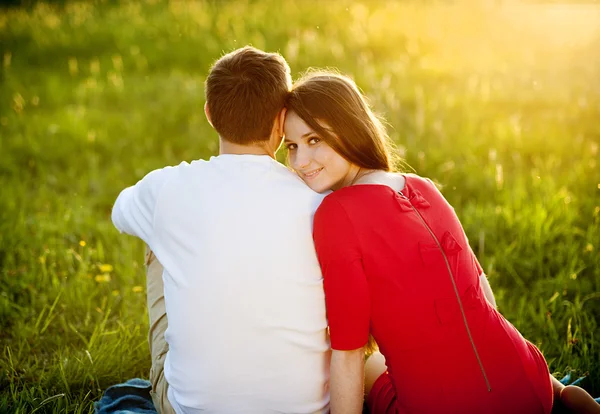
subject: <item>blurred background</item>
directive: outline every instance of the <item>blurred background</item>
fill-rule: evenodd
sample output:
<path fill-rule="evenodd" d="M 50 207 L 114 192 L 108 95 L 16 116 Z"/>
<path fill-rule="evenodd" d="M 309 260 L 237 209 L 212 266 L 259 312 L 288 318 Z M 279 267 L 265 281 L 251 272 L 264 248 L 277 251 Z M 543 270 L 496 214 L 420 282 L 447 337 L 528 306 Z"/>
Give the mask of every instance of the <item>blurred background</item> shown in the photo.
<path fill-rule="evenodd" d="M 107 386 L 136 376 L 147 377 L 149 362 L 142 241 L 117 233 L 110 221 L 110 210 L 119 192 L 154 169 L 217 154 L 217 136 L 204 118 L 204 79 L 212 62 L 225 52 L 249 44 L 268 51 L 279 51 L 289 62 L 295 79 L 309 67 L 334 67 L 353 77 L 383 118 L 410 170 L 435 180 L 462 220 L 471 244 L 490 279 L 501 312 L 543 352 L 557 378 L 569 371 L 588 377 L 580 384 L 600 397 L 600 155 L 600 5 L 596 2 L 553 3 L 496 1 L 483 2 L 285 1 L 111 1 L 50 3 L 14 0 L 1 2 L 0 13 L 0 412 L 91 412 L 91 405 Z"/>

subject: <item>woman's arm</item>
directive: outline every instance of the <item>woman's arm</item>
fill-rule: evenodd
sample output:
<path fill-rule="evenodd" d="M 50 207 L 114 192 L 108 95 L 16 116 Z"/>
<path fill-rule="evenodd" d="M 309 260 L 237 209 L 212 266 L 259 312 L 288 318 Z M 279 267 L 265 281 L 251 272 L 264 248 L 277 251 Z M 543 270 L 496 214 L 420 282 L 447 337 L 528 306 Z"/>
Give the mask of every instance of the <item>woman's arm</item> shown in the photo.
<path fill-rule="evenodd" d="M 330 406 L 332 414 L 361 414 L 363 405 L 364 371 L 364 348 L 369 339 L 370 325 L 370 292 L 362 261 L 362 251 L 352 222 L 345 209 L 335 197 L 335 193 L 326 197 L 316 212 L 314 222 L 314 238 L 316 250 L 323 273 L 323 281 L 332 352 L 330 371 Z"/>
<path fill-rule="evenodd" d="M 333 350 L 331 359 L 330 378 L 331 414 L 358 414 L 362 413 L 364 388 L 364 348 L 347 351 Z"/>

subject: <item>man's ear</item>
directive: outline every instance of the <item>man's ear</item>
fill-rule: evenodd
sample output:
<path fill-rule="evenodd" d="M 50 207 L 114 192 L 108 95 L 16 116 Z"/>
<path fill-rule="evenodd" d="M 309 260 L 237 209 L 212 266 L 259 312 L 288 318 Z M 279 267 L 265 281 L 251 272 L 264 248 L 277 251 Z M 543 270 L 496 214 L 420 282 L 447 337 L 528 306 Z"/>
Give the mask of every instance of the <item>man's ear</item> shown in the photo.
<path fill-rule="evenodd" d="M 287 108 L 284 107 L 280 112 L 277 119 L 277 128 L 278 135 L 279 137 L 283 137 L 284 133 L 284 128 L 285 120 L 287 112 Z"/>
<path fill-rule="evenodd" d="M 214 128 L 214 127 L 211 120 L 210 113 L 207 101 L 204 106 L 204 111 L 207 119 L 210 125 Z"/>

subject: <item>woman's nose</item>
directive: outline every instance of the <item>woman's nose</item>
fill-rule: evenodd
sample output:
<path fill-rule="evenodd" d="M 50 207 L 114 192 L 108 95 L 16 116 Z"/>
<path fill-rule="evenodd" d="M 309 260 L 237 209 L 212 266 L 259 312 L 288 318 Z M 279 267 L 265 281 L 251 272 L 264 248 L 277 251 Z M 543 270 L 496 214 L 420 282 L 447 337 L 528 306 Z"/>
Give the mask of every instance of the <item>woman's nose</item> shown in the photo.
<path fill-rule="evenodd" d="M 294 164 L 294 169 L 297 170 L 301 170 L 307 167 L 310 163 L 310 156 L 308 151 L 304 149 L 300 148 L 298 148 L 295 155 Z"/>

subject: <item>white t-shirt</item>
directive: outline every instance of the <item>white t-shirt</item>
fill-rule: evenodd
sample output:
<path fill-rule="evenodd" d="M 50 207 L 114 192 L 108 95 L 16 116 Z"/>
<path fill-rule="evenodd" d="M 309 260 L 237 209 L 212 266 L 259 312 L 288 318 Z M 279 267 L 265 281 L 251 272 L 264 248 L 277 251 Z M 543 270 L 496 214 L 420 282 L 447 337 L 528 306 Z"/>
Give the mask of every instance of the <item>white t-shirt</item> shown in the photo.
<path fill-rule="evenodd" d="M 164 371 L 169 387 L 168 398 L 177 413 L 327 413 L 329 401 L 329 368 L 330 356 L 322 279 L 312 240 L 312 218 L 323 196 L 312 191 L 292 172 L 268 156 L 246 155 L 221 155 L 206 161 L 196 161 L 153 171 L 135 185 L 122 191 L 113 208 L 112 219 L 118 230 L 144 239 L 165 268 L 163 275 L 168 326 L 165 336 L 169 346 Z"/>

